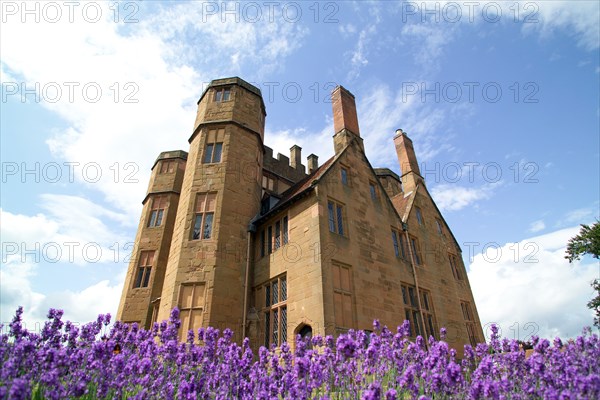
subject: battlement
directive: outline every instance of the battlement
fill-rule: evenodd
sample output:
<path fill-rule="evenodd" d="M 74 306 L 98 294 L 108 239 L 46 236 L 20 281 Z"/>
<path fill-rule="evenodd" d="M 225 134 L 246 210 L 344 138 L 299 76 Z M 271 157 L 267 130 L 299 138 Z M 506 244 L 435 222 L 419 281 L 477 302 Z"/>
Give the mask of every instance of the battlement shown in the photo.
<path fill-rule="evenodd" d="M 293 183 L 297 182 L 307 176 L 305 165 L 301 163 L 301 147 L 294 145 L 290 150 L 290 157 L 284 155 L 278 152 L 276 159 L 273 155 L 273 149 L 267 146 L 264 146 L 264 151 L 263 168 L 268 171 Z"/>

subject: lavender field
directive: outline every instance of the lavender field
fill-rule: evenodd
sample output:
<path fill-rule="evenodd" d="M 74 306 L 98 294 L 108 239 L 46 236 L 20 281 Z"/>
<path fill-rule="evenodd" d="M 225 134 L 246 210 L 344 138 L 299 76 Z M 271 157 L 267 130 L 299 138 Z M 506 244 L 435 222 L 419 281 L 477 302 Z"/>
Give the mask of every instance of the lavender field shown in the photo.
<path fill-rule="evenodd" d="M 445 329 L 441 329 L 441 340 L 417 338 L 414 342 L 409 340 L 408 321 L 394 332 L 374 321 L 374 332 L 368 335 L 363 331 L 352 331 L 335 339 L 331 337 L 313 337 L 309 343 L 298 339 L 293 353 L 287 343 L 276 349 L 261 348 L 255 355 L 245 339 L 241 346 L 231 340 L 232 332 L 209 328 L 189 333 L 187 343 L 178 343 L 179 312 L 174 308 L 170 321 L 157 324 L 149 331 L 117 322 L 109 328 L 111 315 L 100 315 L 97 320 L 79 328 L 61 320 L 63 311 L 51 309 L 41 334 L 28 333 L 22 326 L 22 309 L 18 309 L 8 332 L 0 337 L 0 399 L 60 399 L 64 398 L 97 399 L 129 398 L 144 399 L 413 399 L 600 399 L 600 343 L 598 337 L 588 331 L 578 338 L 564 342 L 557 338 L 553 342 L 533 337 L 533 354 L 526 356 L 515 340 L 499 339 L 495 328 L 489 344 L 482 343 L 473 348 L 466 346 L 464 359 L 458 361 L 456 352 L 444 342 Z"/>

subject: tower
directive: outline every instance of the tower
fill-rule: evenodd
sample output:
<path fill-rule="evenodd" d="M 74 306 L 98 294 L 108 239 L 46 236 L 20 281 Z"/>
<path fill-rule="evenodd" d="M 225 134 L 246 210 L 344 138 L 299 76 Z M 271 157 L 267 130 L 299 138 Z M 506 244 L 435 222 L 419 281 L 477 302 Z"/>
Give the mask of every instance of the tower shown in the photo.
<path fill-rule="evenodd" d="M 182 324 L 181 333 L 183 340 L 188 329 L 196 329 L 201 326 L 241 328 L 243 316 L 242 310 L 247 286 L 246 276 L 247 260 L 250 236 L 248 229 L 250 222 L 258 213 L 260 207 L 265 109 L 260 90 L 238 78 L 226 78 L 212 81 L 200 98 L 193 132 L 189 140 L 190 148 L 173 234 L 160 302 L 158 320 L 167 319 L 172 308 L 179 307 Z M 239 336 L 241 329 L 234 329 Z"/>
<path fill-rule="evenodd" d="M 151 169 L 151 176 L 146 196 L 142 202 L 143 206 L 137 233 L 117 315 L 117 319 L 127 322 L 137 322 L 142 326 L 148 328 L 152 322 L 156 321 L 158 309 L 158 301 L 161 296 L 165 272 L 169 255 L 173 231 L 185 169 L 187 157 L 187 153 L 183 151 L 161 152 Z"/>

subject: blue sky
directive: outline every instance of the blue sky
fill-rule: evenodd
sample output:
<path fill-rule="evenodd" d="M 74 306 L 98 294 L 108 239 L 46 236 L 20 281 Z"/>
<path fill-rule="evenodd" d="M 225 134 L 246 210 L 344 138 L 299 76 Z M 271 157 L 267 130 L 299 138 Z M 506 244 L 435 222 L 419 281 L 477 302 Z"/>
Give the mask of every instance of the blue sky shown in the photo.
<path fill-rule="evenodd" d="M 585 304 L 593 294 L 588 282 L 600 275 L 599 264 L 588 257 L 570 266 L 563 257 L 567 239 L 576 234 L 580 223 L 592 223 L 599 215 L 600 148 L 599 53 L 600 6 L 595 1 L 487 2 L 230 2 L 83 2 L 70 6 L 60 3 L 31 2 L 26 11 L 20 2 L 3 1 L 0 30 L 2 199 L 0 322 L 9 322 L 17 305 L 25 306 L 27 320 L 33 329 L 50 307 L 64 308 L 68 318 L 83 323 L 104 312 L 115 313 L 152 163 L 161 150 L 187 149 L 197 101 L 207 82 L 218 77 L 239 76 L 262 89 L 267 111 L 265 143 L 286 156 L 293 143 L 303 147 L 303 158 L 315 152 L 322 163 L 333 154 L 331 106 L 326 97 L 335 85 L 341 84 L 356 96 L 361 132 L 371 164 L 400 172 L 391 138 L 399 127 L 411 136 L 428 186 L 462 248 L 482 324 L 498 323 L 505 336 L 525 339 L 534 332 L 543 336 L 575 336 L 593 320 Z"/>

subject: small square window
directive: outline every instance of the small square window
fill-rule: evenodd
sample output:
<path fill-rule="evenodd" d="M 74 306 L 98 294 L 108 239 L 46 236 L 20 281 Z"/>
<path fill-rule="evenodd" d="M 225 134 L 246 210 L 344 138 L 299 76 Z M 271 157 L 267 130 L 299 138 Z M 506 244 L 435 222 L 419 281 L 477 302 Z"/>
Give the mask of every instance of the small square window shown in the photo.
<path fill-rule="evenodd" d="M 284 216 L 283 218 L 277 220 L 261 232 L 261 258 L 266 254 L 271 254 L 289 242 L 289 234 L 288 230 L 289 226 L 288 220 L 288 216 Z M 264 238 L 265 233 L 267 233 L 267 237 Z M 264 249 L 266 243 L 266 252 Z"/>
<path fill-rule="evenodd" d="M 332 201 L 328 201 L 328 216 L 329 228 L 331 232 L 344 236 L 344 226 L 343 205 L 339 204 Z"/>
<path fill-rule="evenodd" d="M 369 184 L 370 195 L 372 200 L 377 200 L 378 196 L 377 193 L 377 189 L 375 185 L 375 183 L 371 182 Z"/>
<path fill-rule="evenodd" d="M 167 197 L 165 196 L 157 196 L 152 199 L 152 207 L 150 213 L 150 217 L 147 226 L 150 227 L 156 227 L 161 226 L 163 220 L 164 212 L 166 207 Z"/>
<path fill-rule="evenodd" d="M 458 260 L 456 256 L 452 254 L 449 254 L 449 261 L 453 275 L 456 280 L 462 280 L 462 274 L 459 265 Z"/>
<path fill-rule="evenodd" d="M 159 174 L 173 173 L 175 170 L 177 166 L 177 161 L 173 160 L 162 160 L 160 163 L 160 167 Z"/>
<path fill-rule="evenodd" d="M 437 218 L 435 219 L 437 228 L 438 234 L 443 235 L 443 227 L 442 222 L 438 219 Z"/>
<path fill-rule="evenodd" d="M 221 160 L 222 149 L 223 143 L 207 143 L 203 163 L 219 163 Z"/>
<path fill-rule="evenodd" d="M 400 252 L 399 245 L 398 236 L 396 231 L 392 230 L 392 234 L 393 244 L 395 252 L 396 257 L 398 257 L 400 256 Z"/>
<path fill-rule="evenodd" d="M 415 209 L 417 220 L 419 224 L 419 225 L 423 226 L 424 224 L 424 222 L 421 210 L 419 207 L 415 207 Z"/>
<path fill-rule="evenodd" d="M 392 229 L 392 239 L 394 248 L 395 256 L 397 257 L 401 257 L 402 259 L 406 259 L 405 239 L 401 232 L 394 229 Z"/>
<path fill-rule="evenodd" d="M 479 339 L 477 333 L 476 334 L 475 321 L 474 316 L 469 302 L 461 301 L 461 306 L 470 342 L 473 347 L 478 343 Z"/>
<path fill-rule="evenodd" d="M 272 191 L 276 191 L 276 181 L 273 177 L 269 176 L 263 175 L 262 180 L 262 188 L 265 190 Z"/>
<path fill-rule="evenodd" d="M 222 89 L 217 89 L 215 92 L 215 101 L 218 102 L 229 101 L 230 99 L 230 88 L 220 88 Z"/>
<path fill-rule="evenodd" d="M 275 250 L 279 249 L 281 245 L 281 225 L 280 221 L 277 221 L 275 224 Z"/>
<path fill-rule="evenodd" d="M 348 171 L 346 168 L 342 167 L 341 170 L 341 181 L 343 185 L 348 186 Z"/>
<path fill-rule="evenodd" d="M 338 205 L 337 206 L 337 217 L 338 233 L 343 236 L 344 235 L 343 218 L 343 213 L 342 206 Z"/>
<path fill-rule="evenodd" d="M 283 244 L 288 244 L 288 238 L 289 240 L 288 231 L 288 218 L 286 215 L 283 219 Z"/>
<path fill-rule="evenodd" d="M 151 272 L 154 258 L 154 251 L 143 251 L 141 252 L 133 288 L 139 288 L 148 287 Z"/>
<path fill-rule="evenodd" d="M 334 203 L 332 202 L 328 202 L 328 212 L 329 230 L 332 232 L 336 232 L 336 227 L 334 209 Z"/>
<path fill-rule="evenodd" d="M 204 149 L 204 153 L 202 158 L 202 162 L 206 164 L 211 163 L 220 163 L 222 158 L 223 146 L 223 142 L 225 138 L 225 131 L 224 127 L 219 129 L 212 129 L 206 132 L 206 144 Z"/>
<path fill-rule="evenodd" d="M 210 239 L 212 236 L 213 223 L 216 200 L 216 193 L 198 193 L 196 200 L 196 208 L 192 233 L 192 240 L 205 239 Z"/>
<path fill-rule="evenodd" d="M 423 263 L 422 255 L 421 254 L 419 245 L 418 240 L 416 237 L 410 236 L 410 241 L 411 249 L 413 253 L 415 262 L 418 265 L 422 265 Z"/>

